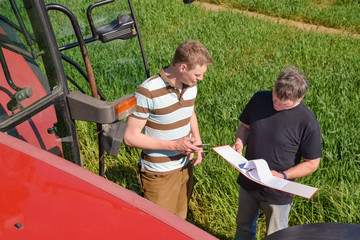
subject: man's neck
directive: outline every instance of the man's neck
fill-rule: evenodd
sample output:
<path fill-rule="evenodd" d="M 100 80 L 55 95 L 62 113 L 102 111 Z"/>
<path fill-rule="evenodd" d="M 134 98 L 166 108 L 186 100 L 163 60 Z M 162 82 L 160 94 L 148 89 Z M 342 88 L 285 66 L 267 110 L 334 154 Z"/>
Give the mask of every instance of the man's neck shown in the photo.
<path fill-rule="evenodd" d="M 164 71 L 168 78 L 170 82 L 171 82 L 175 89 L 183 90 L 183 84 L 179 79 L 176 69 L 171 65 L 170 66 L 164 69 Z"/>

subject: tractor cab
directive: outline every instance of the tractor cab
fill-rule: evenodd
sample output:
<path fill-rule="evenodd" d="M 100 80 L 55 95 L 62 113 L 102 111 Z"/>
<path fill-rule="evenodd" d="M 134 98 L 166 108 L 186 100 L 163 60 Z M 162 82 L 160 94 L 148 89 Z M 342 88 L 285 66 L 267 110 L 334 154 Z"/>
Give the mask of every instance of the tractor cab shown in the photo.
<path fill-rule="evenodd" d="M 88 34 L 84 33 L 84 21 L 79 21 L 71 10 L 61 4 L 45 3 L 41 1 L 0 1 L 0 131 L 82 166 L 82 159 L 80 155 L 76 125 L 76 120 L 88 121 L 96 123 L 99 142 L 99 161 L 100 175 L 104 175 L 104 150 L 115 157 L 118 153 L 126 123 L 122 120 L 132 113 L 136 104 L 136 98 L 130 93 L 124 93 L 111 101 L 107 101 L 106 96 L 96 85 L 94 69 L 89 56 L 96 55 L 112 41 L 125 41 L 129 39 L 137 39 L 138 43 L 137 52 L 141 52 L 144 76 L 149 75 L 145 53 L 142 44 L 140 33 L 131 1 L 127 4 L 128 12 L 110 15 L 107 10 L 104 19 L 93 13 L 100 12 L 104 17 L 104 8 L 111 4 L 115 5 L 114 0 L 106 0 L 87 5 L 86 13 Z M 98 50 L 90 53 L 87 48 L 94 42 L 98 42 Z M 123 77 L 117 74 L 117 78 Z"/>

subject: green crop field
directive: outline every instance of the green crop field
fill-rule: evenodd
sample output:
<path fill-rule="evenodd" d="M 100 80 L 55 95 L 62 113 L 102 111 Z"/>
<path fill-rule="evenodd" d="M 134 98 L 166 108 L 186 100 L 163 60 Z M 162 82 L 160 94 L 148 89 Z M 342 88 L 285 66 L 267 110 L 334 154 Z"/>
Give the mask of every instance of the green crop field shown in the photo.
<path fill-rule="evenodd" d="M 235 11 L 210 11 L 198 4 L 185 5 L 178 0 L 134 0 L 133 4 L 140 27 L 151 74 L 155 74 L 163 67 L 169 64 L 177 45 L 188 39 L 197 39 L 205 45 L 213 56 L 214 62 L 209 68 L 203 81 L 199 83 L 199 90 L 196 102 L 196 110 L 203 142 L 213 146 L 233 144 L 235 132 L 239 123 L 238 117 L 252 95 L 259 90 L 271 90 L 275 79 L 280 71 L 290 65 L 297 65 L 310 80 L 310 88 L 303 101 L 316 114 L 322 129 L 323 156 L 319 169 L 313 174 L 297 181 L 320 189 L 311 200 L 296 197 L 290 215 L 290 226 L 301 224 L 321 222 L 340 222 L 360 224 L 360 108 L 360 39 L 346 35 L 338 35 L 310 32 L 274 22 L 247 16 Z M 195 167 L 195 187 L 193 197 L 190 203 L 189 221 L 220 239 L 232 239 L 235 233 L 235 221 L 237 206 L 238 186 L 236 182 L 238 172 L 211 150 L 206 150 L 204 162 Z M 137 87 L 146 78 L 137 39 L 102 44 L 94 43 L 87 45 L 98 86 L 111 101 L 127 93 L 133 93 Z M 359 33 L 359 1 L 233 1 L 226 2 L 234 7 L 326 26 Z M 106 178 L 130 190 L 140 192 L 137 176 L 137 164 L 140 150 L 122 146 L 117 157 L 106 156 Z M 98 172 L 97 143 L 94 124 L 78 121 L 78 132 L 80 137 L 81 151 L 85 167 L 94 172 Z M 51 13 L 55 20 L 54 27 L 61 45 L 72 40 L 70 24 L 61 14 Z M 82 30 L 87 36 L 90 32 L 85 16 L 89 1 L 64 1 L 63 3 L 78 16 Z M 109 6 L 97 10 L 95 19 L 99 22 L 115 18 L 107 13 L 114 8 Z M 66 66 L 68 72 L 89 93 L 87 85 L 71 66 Z M 260 216 L 257 239 L 264 237 L 265 227 L 264 217 Z M 116 0 L 114 4 L 122 11 L 128 12 L 127 1 Z M 63 53 L 80 61 L 81 57 L 77 48 Z M 337 5 L 326 5 L 335 2 L 342 3 Z M 308 7 L 316 3 L 319 8 Z M 211 1 L 220 4 L 225 1 Z"/>

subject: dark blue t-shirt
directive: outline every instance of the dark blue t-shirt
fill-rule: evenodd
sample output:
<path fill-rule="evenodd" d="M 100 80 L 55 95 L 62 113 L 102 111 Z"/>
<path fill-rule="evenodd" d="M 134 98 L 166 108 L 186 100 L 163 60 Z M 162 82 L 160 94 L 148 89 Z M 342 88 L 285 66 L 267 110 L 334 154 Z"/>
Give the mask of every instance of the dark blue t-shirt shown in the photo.
<path fill-rule="evenodd" d="M 248 137 L 245 156 L 248 160 L 259 159 L 265 159 L 269 166 L 270 170 L 284 171 L 294 166 L 299 163 L 302 157 L 308 159 L 316 159 L 322 157 L 320 127 L 316 118 L 309 108 L 302 103 L 291 109 L 281 111 L 277 111 L 273 108 L 272 93 L 271 91 L 256 92 L 239 117 L 240 121 L 250 126 L 250 132 Z M 257 184 L 240 174 L 238 180 L 239 184 L 256 198 L 271 204 L 286 204 L 291 203 L 293 199 L 293 195 Z"/>

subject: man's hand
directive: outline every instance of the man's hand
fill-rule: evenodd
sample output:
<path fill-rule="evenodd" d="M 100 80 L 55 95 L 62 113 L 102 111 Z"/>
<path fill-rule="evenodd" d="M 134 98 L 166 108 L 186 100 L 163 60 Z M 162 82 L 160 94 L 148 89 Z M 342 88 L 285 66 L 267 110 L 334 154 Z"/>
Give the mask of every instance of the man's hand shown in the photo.
<path fill-rule="evenodd" d="M 234 150 L 241 154 L 242 154 L 243 146 L 242 140 L 239 138 L 237 138 L 236 141 L 232 147 Z"/>
<path fill-rule="evenodd" d="M 189 158 L 192 163 L 194 166 L 201 163 L 203 159 L 204 155 L 203 148 L 201 147 L 197 147 L 198 149 L 197 151 L 190 153 L 190 158 Z M 202 145 L 202 141 L 197 139 L 192 143 L 196 146 L 200 146 Z M 195 154 L 196 152 L 196 158 L 194 158 Z"/>
<path fill-rule="evenodd" d="M 193 138 L 183 137 L 183 138 L 176 140 L 176 146 L 174 150 L 182 154 L 186 155 L 190 155 L 189 159 L 192 163 L 194 166 L 202 162 L 202 161 L 204 154 L 202 147 L 196 147 L 202 144 L 201 140 L 200 140 Z M 194 156 L 196 152 L 197 157 L 195 159 Z"/>
<path fill-rule="evenodd" d="M 197 139 L 193 138 L 184 137 L 177 140 L 175 146 L 174 151 L 176 151 L 182 154 L 186 155 L 203 150 L 199 147 L 196 147 L 197 144 L 191 144 L 196 142 L 196 140 Z"/>
<path fill-rule="evenodd" d="M 273 175 L 274 176 L 279 178 L 283 178 L 284 180 L 284 175 L 277 171 L 273 170 L 271 170 L 271 172 Z"/>

